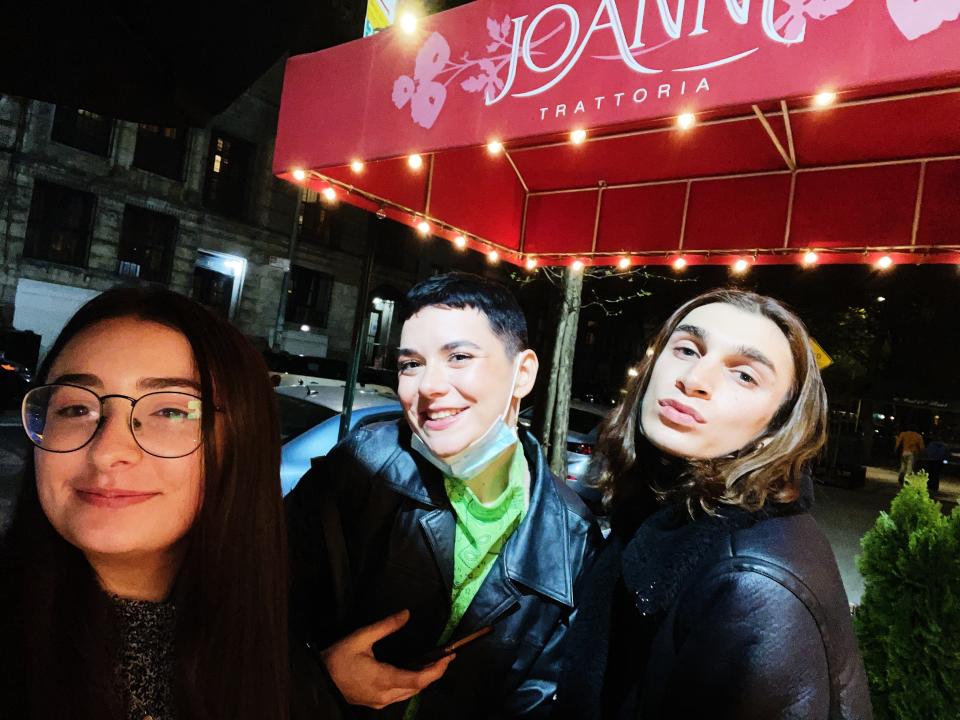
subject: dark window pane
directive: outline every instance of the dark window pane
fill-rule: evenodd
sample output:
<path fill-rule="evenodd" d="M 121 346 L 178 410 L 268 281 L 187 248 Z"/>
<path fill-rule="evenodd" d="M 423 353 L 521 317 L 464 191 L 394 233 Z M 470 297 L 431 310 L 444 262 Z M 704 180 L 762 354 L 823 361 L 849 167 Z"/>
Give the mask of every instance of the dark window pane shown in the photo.
<path fill-rule="evenodd" d="M 307 244 L 317 245 L 334 249 L 341 249 L 341 239 L 343 228 L 343 222 L 340 214 L 332 211 L 321 202 L 303 203 L 299 240 Z"/>
<path fill-rule="evenodd" d="M 138 128 L 137 141 L 134 155 L 133 166 L 145 170 L 179 181 L 182 180 L 187 144 L 187 128 L 177 128 L 140 124 Z"/>
<path fill-rule="evenodd" d="M 221 133 L 214 132 L 211 137 L 210 149 L 206 171 L 203 202 L 204 206 L 215 211 L 235 217 L 242 217 L 245 201 L 247 180 L 251 169 L 254 152 L 254 146 L 250 143 L 233 138 Z"/>
<path fill-rule="evenodd" d="M 230 276 L 208 268 L 196 266 L 194 270 L 192 297 L 200 303 L 223 318 L 228 318 L 233 294 L 234 278 Z"/>
<path fill-rule="evenodd" d="M 126 205 L 124 212 L 118 257 L 119 262 L 118 269 L 119 274 L 139 277 L 145 280 L 168 283 L 172 264 L 178 221 L 175 217 L 136 206 Z"/>
<path fill-rule="evenodd" d="M 290 284 L 285 319 L 290 322 L 298 323 L 323 328 L 327 326 L 334 279 L 332 275 L 294 265 L 291 269 Z"/>
<path fill-rule="evenodd" d="M 91 193 L 75 190 L 37 179 L 34 186 L 23 256 L 82 267 L 86 266 L 95 200 L 95 196 Z"/>
<path fill-rule="evenodd" d="M 54 141 L 75 147 L 85 151 L 105 157 L 109 155 L 113 124 L 113 119 L 87 110 L 66 106 L 56 106 L 51 137 Z"/>

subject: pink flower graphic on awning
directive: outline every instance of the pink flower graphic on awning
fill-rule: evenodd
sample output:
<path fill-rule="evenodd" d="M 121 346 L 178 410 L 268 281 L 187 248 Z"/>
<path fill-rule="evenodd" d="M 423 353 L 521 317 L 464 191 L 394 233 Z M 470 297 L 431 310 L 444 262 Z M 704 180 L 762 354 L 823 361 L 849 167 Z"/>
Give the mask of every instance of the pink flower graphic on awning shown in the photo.
<path fill-rule="evenodd" d="M 958 20 L 960 16 L 960 0 L 887 0 L 886 3 L 890 16 L 902 34 L 911 41 L 936 30 L 945 22 Z"/>
<path fill-rule="evenodd" d="M 460 86 L 464 91 L 472 93 L 483 92 L 486 98 L 494 97 L 505 85 L 500 73 L 509 62 L 511 49 L 509 37 L 513 22 L 508 15 L 501 20 L 487 18 L 487 30 L 491 41 L 486 45 L 487 57 L 471 58 L 469 52 L 464 52 L 459 62 L 450 61 L 451 52 L 448 42 L 440 33 L 433 32 L 417 53 L 413 76 L 401 75 L 395 79 L 392 90 L 392 102 L 400 110 L 409 102 L 413 121 L 425 129 L 430 129 L 436 121 L 447 97 L 447 86 L 466 70 L 479 70 L 478 74 L 472 75 L 461 81 Z M 565 23 L 560 23 L 557 28 L 530 45 L 534 49 L 563 29 Z M 540 55 L 542 51 L 532 51 L 532 55 Z M 438 77 L 445 74 L 445 79 L 441 82 Z"/>
<path fill-rule="evenodd" d="M 402 75 L 395 80 L 392 95 L 392 100 L 397 108 L 401 108 L 409 101 L 411 105 L 411 114 L 415 123 L 428 130 L 433 126 L 446 99 L 446 87 L 434 79 L 448 63 L 450 55 L 449 45 L 444 37 L 435 31 L 429 37 L 418 53 L 415 64 L 414 77 Z"/>
<path fill-rule="evenodd" d="M 784 38 L 791 41 L 800 41 L 804 36 L 807 20 L 820 20 L 834 15 L 852 4 L 853 0 L 783 0 L 790 9 L 778 17 L 774 24 L 775 29 L 781 32 Z"/>

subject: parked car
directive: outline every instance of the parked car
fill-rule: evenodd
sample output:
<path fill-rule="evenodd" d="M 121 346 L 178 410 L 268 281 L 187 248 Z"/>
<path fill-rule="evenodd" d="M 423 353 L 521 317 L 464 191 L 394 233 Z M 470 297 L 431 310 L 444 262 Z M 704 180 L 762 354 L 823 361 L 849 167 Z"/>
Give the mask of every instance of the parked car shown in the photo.
<path fill-rule="evenodd" d="M 24 394 L 29 390 L 33 378 L 29 368 L 22 364 L 5 358 L 0 353 L 0 410 L 18 410 Z"/>
<path fill-rule="evenodd" d="M 573 399 L 570 406 L 567 440 L 567 484 L 574 489 L 594 512 L 600 512 L 601 493 L 598 489 L 583 482 L 583 478 L 592 457 L 597 439 L 600 424 L 611 408 L 606 405 Z M 519 423 L 529 428 L 532 422 L 533 406 L 521 410 Z"/>
<path fill-rule="evenodd" d="M 326 455 L 337 443 L 342 409 L 343 388 L 342 383 L 338 386 L 320 385 L 301 385 L 281 386 L 276 388 L 279 403 L 282 447 L 280 475 L 283 495 L 289 493 L 308 469 L 312 458 Z M 351 430 L 373 423 L 394 420 L 402 416 L 401 406 L 392 391 L 381 386 L 356 387 L 350 426 Z"/>

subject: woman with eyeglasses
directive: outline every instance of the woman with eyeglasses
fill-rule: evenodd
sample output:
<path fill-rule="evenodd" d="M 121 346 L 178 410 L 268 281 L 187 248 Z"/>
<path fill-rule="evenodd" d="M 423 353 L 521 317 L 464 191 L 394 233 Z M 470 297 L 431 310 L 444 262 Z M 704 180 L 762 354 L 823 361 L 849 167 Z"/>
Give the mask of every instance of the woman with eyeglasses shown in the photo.
<path fill-rule="evenodd" d="M 825 441 L 827 408 L 825 392 L 803 323 L 775 299 L 737 290 L 717 290 L 700 295 L 678 309 L 653 338 L 625 397 L 603 425 L 589 476 L 604 490 L 611 518 L 611 536 L 583 584 L 588 588 L 568 635 L 567 654 L 558 694 L 559 717 L 660 720 L 707 718 L 722 720 L 870 720 L 870 700 L 841 579 L 830 546 L 809 513 L 813 492 L 809 469 Z"/>
<path fill-rule="evenodd" d="M 40 383 L 23 398 L 22 425 L 33 446 L 11 534 L 4 544 L 0 623 L 0 716 L 43 720 L 87 718 L 92 720 L 283 719 L 290 716 L 289 663 L 287 640 L 287 563 L 278 468 L 280 450 L 275 401 L 262 358 L 239 332 L 196 303 L 172 292 L 115 288 L 88 302 L 68 323 L 41 364 Z"/>

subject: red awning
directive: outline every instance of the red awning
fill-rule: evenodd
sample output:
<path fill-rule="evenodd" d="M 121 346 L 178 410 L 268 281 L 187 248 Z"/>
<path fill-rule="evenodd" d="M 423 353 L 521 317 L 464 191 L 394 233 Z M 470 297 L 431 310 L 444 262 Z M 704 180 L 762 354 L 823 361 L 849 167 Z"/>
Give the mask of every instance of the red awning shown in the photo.
<path fill-rule="evenodd" d="M 397 28 L 325 51 L 291 58 L 287 66 L 274 161 L 276 175 L 335 193 L 337 199 L 375 210 L 440 236 L 517 263 L 565 264 L 668 263 L 682 256 L 689 264 L 727 262 L 786 263 L 814 250 L 824 262 L 865 262 L 888 253 L 895 262 L 960 262 L 960 0 L 655 0 L 575 0 L 551 4 L 546 0 L 482 0 L 424 19 L 413 35 Z M 423 167 L 411 169 L 409 155 L 420 154 Z M 584 142 L 573 142 L 574 130 L 585 130 Z M 497 153 L 487 147 L 491 140 L 503 144 Z"/>

